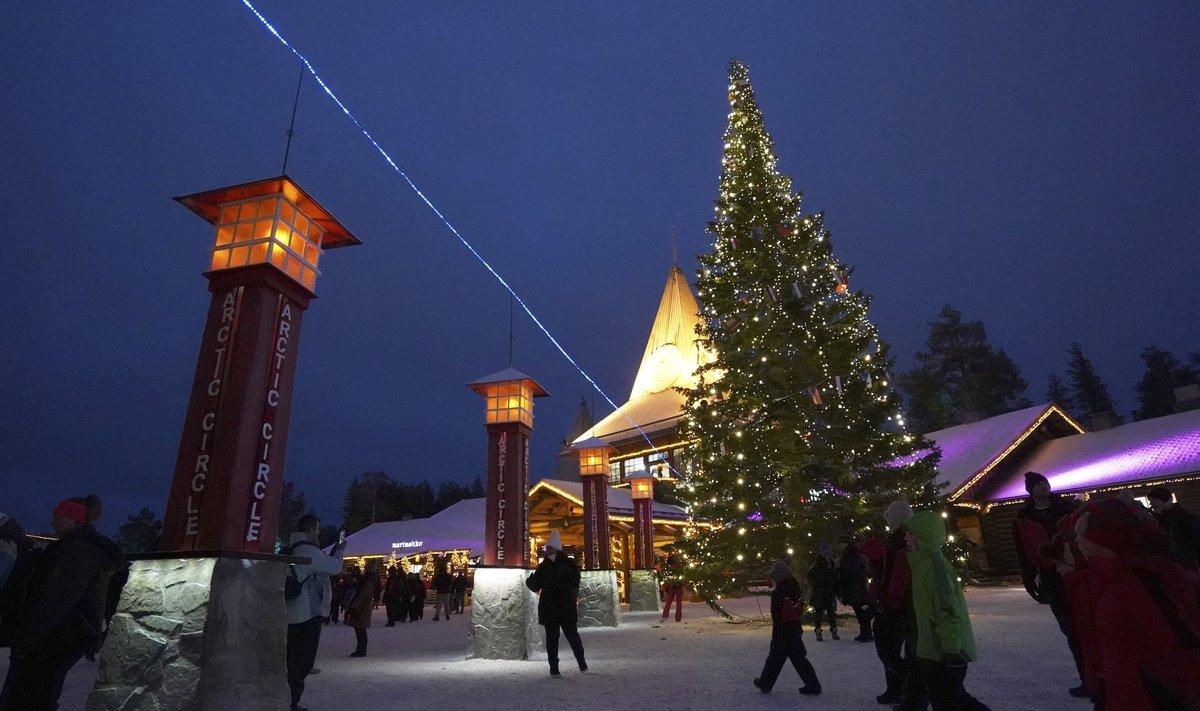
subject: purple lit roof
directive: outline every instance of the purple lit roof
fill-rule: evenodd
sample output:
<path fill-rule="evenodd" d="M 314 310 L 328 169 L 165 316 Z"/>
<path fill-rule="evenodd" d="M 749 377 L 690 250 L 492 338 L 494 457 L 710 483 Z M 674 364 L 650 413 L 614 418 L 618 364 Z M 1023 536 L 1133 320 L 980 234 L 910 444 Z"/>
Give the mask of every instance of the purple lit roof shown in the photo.
<path fill-rule="evenodd" d="M 1044 404 L 925 434 L 925 438 L 935 443 L 942 451 L 938 481 L 949 485 L 942 491 L 946 496 L 951 495 L 990 464 L 1052 408 L 1052 404 Z"/>
<path fill-rule="evenodd" d="M 1200 473 L 1200 409 L 1141 421 L 1106 430 L 1075 435 L 1046 442 L 1016 468 L 1007 481 L 998 486 L 988 500 L 1001 500 L 1026 496 L 1023 475 L 1028 470 L 1038 471 L 1047 477 L 1055 491 L 1075 491 Z"/>

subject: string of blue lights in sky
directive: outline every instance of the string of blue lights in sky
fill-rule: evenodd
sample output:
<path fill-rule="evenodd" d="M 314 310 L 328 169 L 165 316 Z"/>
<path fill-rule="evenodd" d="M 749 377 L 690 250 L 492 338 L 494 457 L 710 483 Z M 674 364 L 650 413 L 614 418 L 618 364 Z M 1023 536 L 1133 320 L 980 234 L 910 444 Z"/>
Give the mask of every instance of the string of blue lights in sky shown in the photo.
<path fill-rule="evenodd" d="M 339 98 L 320 76 L 307 58 L 281 34 L 249 0 L 241 0 L 267 30 L 298 58 L 305 68 L 327 95 L 359 130 L 389 165 L 408 185 L 448 229 L 504 288 L 520 306 L 538 328 L 562 355 L 602 397 L 615 410 L 618 406 L 576 361 L 542 323 L 526 303 L 509 284 L 458 230 L 424 193 Z M 627 420 L 634 426 L 656 454 L 662 454 L 638 424 L 627 416 Z M 663 456 L 662 460 L 678 477 L 680 472 Z"/>

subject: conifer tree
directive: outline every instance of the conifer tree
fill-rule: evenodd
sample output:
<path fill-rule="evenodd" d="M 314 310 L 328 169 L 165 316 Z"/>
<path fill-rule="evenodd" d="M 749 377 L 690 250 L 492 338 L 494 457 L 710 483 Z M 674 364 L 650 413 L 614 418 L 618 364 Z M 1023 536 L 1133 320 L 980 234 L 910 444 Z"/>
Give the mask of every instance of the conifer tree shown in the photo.
<path fill-rule="evenodd" d="M 1096 372 L 1092 363 L 1083 353 L 1081 344 L 1074 342 L 1069 350 L 1068 372 L 1073 402 L 1079 416 L 1088 417 L 1095 415 L 1107 415 L 1113 418 L 1113 424 L 1121 424 L 1121 419 L 1116 414 L 1115 404 L 1104 381 Z"/>
<path fill-rule="evenodd" d="M 697 286 L 703 322 L 697 334 L 716 360 L 699 368 L 699 387 L 689 390 L 684 432 L 693 445 L 694 468 L 681 494 L 691 513 L 712 526 L 678 544 L 697 590 L 712 605 L 717 597 L 761 578 L 771 560 L 790 560 L 800 575 L 821 541 L 836 544 L 840 536 L 864 536 L 883 532 L 883 507 L 899 496 L 916 505 L 934 502 L 933 468 L 937 456 L 928 443 L 907 433 L 890 382 L 888 349 L 867 317 L 868 296 L 847 287 L 852 270 L 834 257 L 822 214 L 805 214 L 788 177 L 778 174 L 772 138 L 767 134 L 745 65 L 735 60 L 730 63 L 729 116 L 715 217 L 708 227 L 714 238 L 712 252 L 701 256 Z"/>

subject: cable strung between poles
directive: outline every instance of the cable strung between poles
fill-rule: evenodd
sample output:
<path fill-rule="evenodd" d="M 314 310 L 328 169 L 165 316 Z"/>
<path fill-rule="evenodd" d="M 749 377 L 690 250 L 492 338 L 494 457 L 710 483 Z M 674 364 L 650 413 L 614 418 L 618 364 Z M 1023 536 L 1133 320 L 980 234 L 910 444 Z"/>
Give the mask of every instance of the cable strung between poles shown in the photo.
<path fill-rule="evenodd" d="M 281 34 L 249 0 L 241 0 L 267 30 L 297 57 L 321 88 L 352 122 L 392 168 L 450 231 L 504 288 L 554 346 L 614 410 L 619 409 L 616 404 L 567 352 L 508 283 L 454 226 L 448 219 L 418 187 L 338 97 L 320 76 L 307 58 L 294 46 L 285 39 Z M 662 454 L 638 424 L 626 417 L 656 454 Z M 677 475 L 681 474 L 664 457 L 663 462 Z"/>

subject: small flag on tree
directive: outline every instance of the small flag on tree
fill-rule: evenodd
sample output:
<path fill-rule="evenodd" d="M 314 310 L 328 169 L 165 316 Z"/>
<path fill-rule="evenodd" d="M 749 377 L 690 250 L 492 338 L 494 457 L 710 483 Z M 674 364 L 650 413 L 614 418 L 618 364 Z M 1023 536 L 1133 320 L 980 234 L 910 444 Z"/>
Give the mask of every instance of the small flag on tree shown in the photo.
<path fill-rule="evenodd" d="M 766 287 L 766 292 L 768 296 L 772 303 L 778 303 L 778 297 L 777 290 L 772 286 Z"/>
<path fill-rule="evenodd" d="M 818 405 L 822 405 L 823 403 L 819 387 L 811 386 L 808 390 L 814 404 Z"/>
<path fill-rule="evenodd" d="M 792 236 L 794 233 L 794 231 L 789 225 L 780 223 L 776 227 L 778 233 L 782 236 Z"/>
<path fill-rule="evenodd" d="M 834 380 L 835 384 L 835 388 L 839 398 L 842 394 L 842 380 L 840 376 L 835 376 Z"/>
<path fill-rule="evenodd" d="M 835 288 L 836 293 L 845 295 L 848 291 L 848 276 L 844 273 L 839 275 L 837 286 Z"/>

